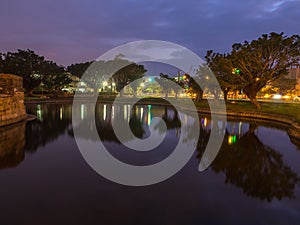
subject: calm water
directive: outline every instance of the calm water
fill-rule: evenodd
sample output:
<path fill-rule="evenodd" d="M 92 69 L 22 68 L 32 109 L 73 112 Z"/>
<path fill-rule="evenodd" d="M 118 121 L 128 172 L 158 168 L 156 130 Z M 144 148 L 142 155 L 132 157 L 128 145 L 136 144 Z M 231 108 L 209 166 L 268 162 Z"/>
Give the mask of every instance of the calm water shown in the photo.
<path fill-rule="evenodd" d="M 27 111 L 37 115 L 38 121 L 23 123 L 0 129 L 0 213 L 1 211 L 0 224 L 123 224 L 252 224 L 300 224 L 300 147 L 292 143 L 284 128 L 279 125 L 269 125 L 252 121 L 229 121 L 226 126 L 226 133 L 221 150 L 212 165 L 204 172 L 198 172 L 198 165 L 209 137 L 212 121 L 204 116 L 200 116 L 200 138 L 194 155 L 187 165 L 173 177 L 159 184 L 143 187 L 133 187 L 120 185 L 106 180 L 91 169 L 83 159 L 76 145 L 71 124 L 72 105 L 50 105 L 27 105 Z M 181 125 L 178 114 L 172 108 L 155 106 L 138 106 L 131 113 L 126 106 L 115 107 L 99 104 L 97 108 L 97 125 L 100 138 L 114 156 L 125 162 L 137 165 L 148 165 L 161 161 L 171 153 L 179 138 Z M 149 135 L 148 127 L 153 117 L 160 116 L 166 121 L 168 131 L 165 139 L 158 150 L 145 153 L 130 151 L 120 144 L 113 132 L 111 122 L 115 116 L 122 116 L 125 121 L 130 121 L 133 132 L 137 137 L 144 138 Z M 88 125 L 85 105 L 81 106 L 80 112 L 83 124 Z"/>

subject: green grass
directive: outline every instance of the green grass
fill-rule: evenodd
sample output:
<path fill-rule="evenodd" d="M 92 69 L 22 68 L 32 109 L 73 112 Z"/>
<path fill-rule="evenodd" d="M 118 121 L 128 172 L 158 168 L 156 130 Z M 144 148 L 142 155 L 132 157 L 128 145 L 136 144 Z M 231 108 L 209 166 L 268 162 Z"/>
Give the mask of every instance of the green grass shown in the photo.
<path fill-rule="evenodd" d="M 298 122 L 300 122 L 300 104 L 292 103 L 262 103 L 262 112 L 273 114 L 282 115 L 286 116 L 291 117 Z"/>
<path fill-rule="evenodd" d="M 300 104 L 294 103 L 289 103 L 269 102 L 260 102 L 261 106 L 261 109 L 259 110 L 252 104 L 248 101 L 228 101 L 226 104 L 227 111 L 228 110 L 239 112 L 254 112 L 272 114 L 289 117 L 294 119 L 295 121 L 300 122 Z"/>

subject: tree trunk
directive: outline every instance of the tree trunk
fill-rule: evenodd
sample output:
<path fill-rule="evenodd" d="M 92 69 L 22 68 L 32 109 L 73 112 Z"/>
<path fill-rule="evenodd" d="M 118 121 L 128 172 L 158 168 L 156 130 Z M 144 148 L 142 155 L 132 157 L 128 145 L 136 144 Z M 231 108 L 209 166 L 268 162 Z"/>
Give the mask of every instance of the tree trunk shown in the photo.
<path fill-rule="evenodd" d="M 124 89 L 120 90 L 119 95 L 120 93 L 120 97 L 123 97 L 124 95 Z"/>
<path fill-rule="evenodd" d="M 251 102 L 253 104 L 254 104 L 257 109 L 261 109 L 261 107 L 259 103 L 256 98 L 257 93 L 256 86 L 253 84 L 250 85 L 244 88 L 244 91 Z"/>
<path fill-rule="evenodd" d="M 226 90 L 224 92 L 223 90 L 224 98 L 225 103 L 228 99 L 228 92 L 230 91 Z"/>
<path fill-rule="evenodd" d="M 258 127 L 259 126 L 255 123 L 250 123 L 249 126 L 248 131 L 246 133 L 247 136 L 254 133 L 255 131 Z"/>
<path fill-rule="evenodd" d="M 33 90 L 29 90 L 28 93 L 29 98 L 30 97 L 34 97 L 36 95 L 33 94 Z"/>
<path fill-rule="evenodd" d="M 199 91 L 196 93 L 196 97 L 195 102 L 198 103 L 196 102 L 201 102 L 203 99 L 203 91 L 201 91 L 203 90 Z"/>
<path fill-rule="evenodd" d="M 249 97 L 250 100 L 252 104 L 254 104 L 257 109 L 260 110 L 261 108 L 261 106 L 257 100 L 255 96 L 254 99 L 252 96 L 251 98 Z"/>

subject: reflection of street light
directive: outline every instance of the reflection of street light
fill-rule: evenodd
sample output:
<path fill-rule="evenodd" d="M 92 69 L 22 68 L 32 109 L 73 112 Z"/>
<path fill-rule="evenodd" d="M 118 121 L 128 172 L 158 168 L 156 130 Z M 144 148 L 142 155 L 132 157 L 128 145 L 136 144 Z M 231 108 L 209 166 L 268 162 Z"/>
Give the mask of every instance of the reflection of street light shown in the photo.
<path fill-rule="evenodd" d="M 106 88 L 104 88 L 108 85 L 107 81 L 104 81 L 103 84 L 103 91 L 106 91 Z"/>
<path fill-rule="evenodd" d="M 145 86 L 146 85 L 142 82 L 141 84 L 140 82 L 140 94 L 143 94 L 143 89 Z"/>
<path fill-rule="evenodd" d="M 42 94 L 43 97 L 43 87 L 44 85 L 42 81 L 40 85 L 41 86 Z"/>
<path fill-rule="evenodd" d="M 115 89 L 116 83 L 112 82 L 112 92 L 115 92 Z"/>
<path fill-rule="evenodd" d="M 237 141 L 236 136 L 237 135 L 229 135 L 228 138 L 228 144 L 230 145 L 236 143 L 236 139 Z"/>

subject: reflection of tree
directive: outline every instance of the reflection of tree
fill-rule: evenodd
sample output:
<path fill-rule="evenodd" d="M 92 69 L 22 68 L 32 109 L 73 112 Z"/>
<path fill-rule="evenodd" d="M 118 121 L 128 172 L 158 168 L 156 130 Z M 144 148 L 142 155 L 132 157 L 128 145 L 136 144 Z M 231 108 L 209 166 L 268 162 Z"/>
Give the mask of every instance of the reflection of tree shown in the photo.
<path fill-rule="evenodd" d="M 142 122 L 138 117 L 137 112 L 136 114 L 137 110 L 136 111 L 137 107 L 137 106 L 134 106 L 133 109 L 132 114 L 130 118 L 129 125 L 131 129 L 131 130 L 136 137 L 141 138 L 142 138 L 145 133 L 145 131 L 142 126 Z"/>
<path fill-rule="evenodd" d="M 38 147 L 43 146 L 50 142 L 54 141 L 56 139 L 61 135 L 64 134 L 67 129 L 71 123 L 71 105 L 48 104 L 46 105 L 41 105 L 41 109 L 42 119 L 28 123 L 27 122 L 26 129 L 26 134 L 25 132 L 26 142 L 25 147 L 26 151 L 32 152 L 36 151 Z M 37 114 L 37 105 L 28 105 L 27 108 L 28 113 Z"/>
<path fill-rule="evenodd" d="M 165 106 L 164 111 L 164 115 L 163 113 L 162 118 L 165 123 L 168 130 L 179 128 L 181 127 L 181 122 L 179 117 L 178 112 L 175 108 L 171 108 L 172 109 L 174 114 L 173 114 L 172 118 L 169 114 L 169 111 L 170 107 L 169 106 Z M 158 125 L 154 128 L 156 129 L 160 129 L 162 127 Z M 162 132 L 164 131 L 160 130 L 158 131 Z"/>
<path fill-rule="evenodd" d="M 274 150 L 270 147 L 263 144 L 259 139 L 254 132 L 257 126 L 250 123 L 249 130 L 233 145 L 228 144 L 228 132 L 226 131 L 225 137 L 221 148 L 216 158 L 210 167 L 217 173 L 224 172 L 226 176 L 225 183 L 230 183 L 242 188 L 246 195 L 270 201 L 275 198 L 280 199 L 284 197 L 290 198 L 294 197 L 294 189 L 299 179 L 298 175 L 291 170 L 291 168 L 285 165 L 282 159 L 282 155 Z M 204 136 L 200 136 L 200 140 L 197 149 L 198 153 L 197 157 L 200 159 L 206 146 L 202 144 L 208 138 L 205 134 Z"/>
<path fill-rule="evenodd" d="M 128 121 L 127 118 L 124 118 L 124 109 L 123 104 L 115 108 L 114 115 L 112 115 L 112 105 L 108 104 L 107 103 L 106 108 L 105 117 L 104 115 L 104 111 L 100 108 L 97 107 L 95 112 L 96 116 L 95 123 L 96 121 L 96 128 L 98 133 L 98 137 L 103 141 L 113 142 L 120 143 L 119 139 L 116 136 L 112 125 L 113 119 L 117 121 L 115 121 L 120 127 L 128 125 Z M 98 140 L 94 140 L 94 136 L 90 135 L 94 128 L 93 123 L 93 118 L 89 117 L 83 119 L 81 123 L 77 125 L 77 129 L 80 133 L 80 137 L 90 140 L 96 141 Z M 133 134 L 138 138 L 142 138 L 145 132 L 142 125 L 143 125 L 138 116 L 136 112 L 135 106 L 132 111 L 132 113 L 129 119 L 129 125 Z M 124 135 L 128 138 L 126 141 L 130 141 L 132 136 L 128 136 Z M 74 135 L 72 131 L 68 132 L 72 136 Z"/>
<path fill-rule="evenodd" d="M 295 145 L 296 145 L 298 151 L 299 149 L 300 151 L 300 140 L 295 138 L 290 137 L 291 142 Z"/>
<path fill-rule="evenodd" d="M 0 127 L 0 169 L 6 168 L 13 167 L 17 166 L 19 163 L 23 161 L 24 157 L 25 134 L 25 122 L 21 122 L 23 123 L 18 123 L 13 125 L 4 127 Z"/>

